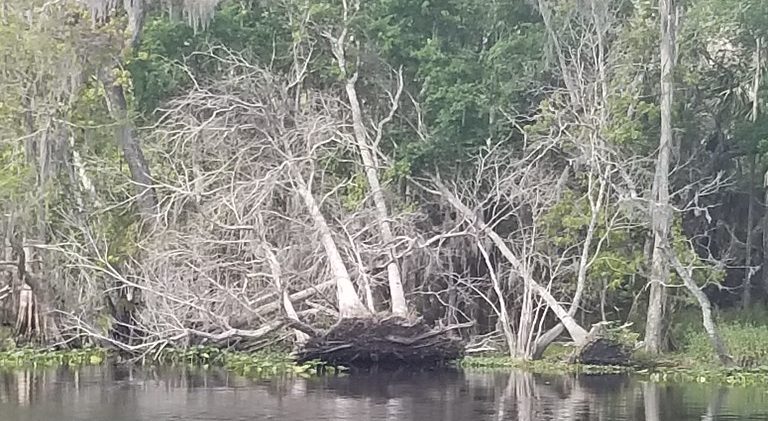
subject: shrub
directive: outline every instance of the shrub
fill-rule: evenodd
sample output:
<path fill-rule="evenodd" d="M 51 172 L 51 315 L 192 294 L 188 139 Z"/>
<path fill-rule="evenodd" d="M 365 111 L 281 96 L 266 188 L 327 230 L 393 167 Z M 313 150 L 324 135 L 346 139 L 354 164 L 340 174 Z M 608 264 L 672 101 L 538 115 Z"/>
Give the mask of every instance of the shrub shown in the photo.
<path fill-rule="evenodd" d="M 728 349 L 734 360 L 738 365 L 747 368 L 768 367 L 768 327 L 759 325 L 749 322 L 733 322 L 721 323 L 719 327 L 721 336 L 727 345 Z M 717 358 L 713 351 L 708 337 L 702 328 L 690 329 L 685 333 L 682 350 L 686 357 L 705 363 L 717 363 Z"/>

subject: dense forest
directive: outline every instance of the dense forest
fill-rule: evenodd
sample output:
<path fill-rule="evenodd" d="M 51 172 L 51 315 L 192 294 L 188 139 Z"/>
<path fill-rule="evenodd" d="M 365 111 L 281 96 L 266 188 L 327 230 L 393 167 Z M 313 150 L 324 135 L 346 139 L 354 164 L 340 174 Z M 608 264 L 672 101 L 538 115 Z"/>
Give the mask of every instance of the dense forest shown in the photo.
<path fill-rule="evenodd" d="M 433 327 L 475 323 L 463 332 L 471 350 L 499 350 L 522 359 L 538 359 L 556 339 L 584 343 L 593 325 L 622 326 L 651 355 L 681 347 L 677 326 L 691 313 L 724 364 L 734 362 L 718 329 L 726 315 L 745 322 L 768 304 L 768 120 L 765 116 L 768 2 L 761 0 L 87 0 L 3 0 L 0 4 L 0 218 L 3 320 L 20 340 L 71 348 L 99 342 L 137 353 L 204 342 L 253 349 L 275 341 L 304 342 L 309 326 L 326 326 L 341 318 L 384 313 L 423 319 Z"/>

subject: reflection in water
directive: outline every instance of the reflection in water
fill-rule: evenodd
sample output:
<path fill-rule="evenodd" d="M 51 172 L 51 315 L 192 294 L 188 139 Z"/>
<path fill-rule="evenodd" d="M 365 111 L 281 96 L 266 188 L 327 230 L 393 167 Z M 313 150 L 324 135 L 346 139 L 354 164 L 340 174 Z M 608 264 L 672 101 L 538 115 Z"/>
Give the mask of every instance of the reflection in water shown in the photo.
<path fill-rule="evenodd" d="M 643 420 L 647 421 L 680 420 L 768 420 L 768 395 L 763 390 L 711 387 L 699 385 L 662 385 L 638 381 L 626 376 L 547 376 L 521 372 L 468 372 L 454 371 L 381 373 L 304 379 L 275 379 L 253 382 L 226 372 L 167 368 L 143 369 L 127 366 L 103 366 L 74 371 L 62 368 L 45 371 L 24 371 L 0 373 L 0 420 L 98 420 L 121 421 L 189 420 L 257 420 L 270 419 L 286 421 L 329 420 L 415 420 L 422 421 L 507 420 L 530 421 L 562 420 L 579 421 Z"/>

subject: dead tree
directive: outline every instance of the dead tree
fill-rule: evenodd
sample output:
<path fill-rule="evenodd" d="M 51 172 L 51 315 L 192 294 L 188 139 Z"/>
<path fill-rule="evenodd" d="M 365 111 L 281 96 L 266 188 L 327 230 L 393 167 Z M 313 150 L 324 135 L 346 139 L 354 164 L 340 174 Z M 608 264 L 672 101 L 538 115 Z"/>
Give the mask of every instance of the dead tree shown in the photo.
<path fill-rule="evenodd" d="M 404 290 L 402 276 L 392 245 L 395 239 L 390 222 L 390 215 L 379 176 L 379 145 L 385 124 L 392 120 L 398 108 L 401 93 L 403 89 L 402 72 L 398 72 L 398 84 L 396 94 L 390 96 L 392 103 L 391 111 L 376 127 L 376 139 L 371 139 L 364 122 L 363 113 L 356 85 L 359 78 L 359 59 L 355 70 L 350 74 L 347 64 L 347 46 L 349 35 L 349 21 L 353 12 L 359 9 L 360 5 L 358 0 L 350 0 L 352 4 L 344 0 L 342 11 L 342 28 L 337 37 L 327 32 L 326 37 L 330 40 L 333 53 L 342 76 L 345 80 L 345 90 L 351 111 L 353 131 L 355 143 L 363 164 L 363 168 L 374 203 L 377 223 L 380 229 L 383 242 L 388 245 L 388 252 L 387 275 L 389 287 L 392 313 L 404 317 L 408 311 Z"/>
<path fill-rule="evenodd" d="M 658 3 L 661 22 L 661 128 L 660 141 L 652 190 L 651 225 L 654 239 L 652 255 L 649 299 L 645 335 L 645 350 L 655 354 L 662 351 L 662 333 L 665 302 L 665 285 L 668 279 L 668 268 L 663 253 L 663 246 L 668 239 L 671 221 L 671 215 L 669 207 L 669 175 L 670 157 L 673 139 L 672 124 L 673 89 L 674 85 L 673 76 L 675 61 L 676 8 L 674 0 L 662 0 Z"/>

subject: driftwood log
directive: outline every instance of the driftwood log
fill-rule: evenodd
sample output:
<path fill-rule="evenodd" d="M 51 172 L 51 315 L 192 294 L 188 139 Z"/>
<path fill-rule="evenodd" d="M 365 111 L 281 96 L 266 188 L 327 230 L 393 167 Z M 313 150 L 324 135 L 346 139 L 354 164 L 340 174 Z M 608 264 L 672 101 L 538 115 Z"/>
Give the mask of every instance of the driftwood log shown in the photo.
<path fill-rule="evenodd" d="M 324 333 L 316 332 L 296 354 L 297 362 L 317 360 L 333 366 L 345 366 L 354 368 L 420 366 L 438 366 L 463 357 L 464 342 L 456 333 L 457 329 L 471 326 L 471 323 L 438 328 L 431 328 L 420 319 L 412 320 L 401 317 L 392 316 L 383 318 L 371 317 L 342 319 Z"/>

